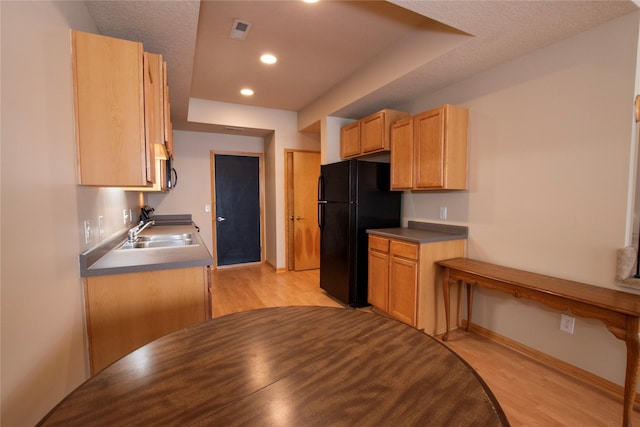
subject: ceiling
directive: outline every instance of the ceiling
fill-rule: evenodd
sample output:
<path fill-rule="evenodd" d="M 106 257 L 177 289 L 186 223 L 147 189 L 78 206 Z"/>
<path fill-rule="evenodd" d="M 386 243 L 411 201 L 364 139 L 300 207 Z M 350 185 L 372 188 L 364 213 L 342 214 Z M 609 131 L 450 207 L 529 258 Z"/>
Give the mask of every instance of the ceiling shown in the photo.
<path fill-rule="evenodd" d="M 474 74 L 563 39 L 637 9 L 632 1 L 613 0 L 603 1 L 436 1 L 415 0 L 371 1 L 322 1 L 310 5 L 299 0 L 259 1 L 171 1 L 91 0 L 85 2 L 101 34 L 142 42 L 146 51 L 163 54 L 168 66 L 172 121 L 175 129 L 263 136 L 269 129 L 228 129 L 223 122 L 217 125 L 187 122 L 189 97 L 216 101 L 295 111 L 316 120 L 327 115 L 357 119 L 383 108 L 393 108 Z M 228 38 L 235 18 L 252 24 L 244 41 Z M 268 66 L 258 60 L 259 54 L 269 52 L 279 57 L 276 64 Z M 253 88 L 255 94 L 249 98 L 240 95 L 239 90 L 244 86 Z M 343 98 L 340 93 L 358 93 L 357 98 Z"/>

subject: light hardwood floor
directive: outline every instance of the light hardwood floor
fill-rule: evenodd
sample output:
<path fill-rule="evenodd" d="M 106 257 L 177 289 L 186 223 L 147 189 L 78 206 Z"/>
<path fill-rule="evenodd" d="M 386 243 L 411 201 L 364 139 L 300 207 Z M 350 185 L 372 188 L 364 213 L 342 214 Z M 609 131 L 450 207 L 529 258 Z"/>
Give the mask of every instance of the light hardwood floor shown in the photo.
<path fill-rule="evenodd" d="M 622 422 L 622 395 L 617 396 L 597 388 L 547 366 L 504 346 L 478 335 L 458 330 L 453 331 L 447 345 L 471 365 L 480 375 L 491 389 L 500 403 L 512 426 L 544 427 L 557 426 L 620 426 Z M 342 306 L 327 295 L 319 287 L 319 270 L 298 272 L 276 273 L 271 267 L 264 265 L 248 266 L 213 271 L 212 302 L 213 317 L 218 317 L 230 313 L 264 307 L 296 305 Z M 634 425 L 640 426 L 640 414 L 636 409 L 632 418 Z"/>

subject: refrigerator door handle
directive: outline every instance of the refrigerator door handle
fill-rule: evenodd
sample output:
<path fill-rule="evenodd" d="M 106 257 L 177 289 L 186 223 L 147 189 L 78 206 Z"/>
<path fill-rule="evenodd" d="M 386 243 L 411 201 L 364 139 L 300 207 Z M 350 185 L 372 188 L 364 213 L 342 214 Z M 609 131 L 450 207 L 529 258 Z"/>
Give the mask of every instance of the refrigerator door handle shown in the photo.
<path fill-rule="evenodd" d="M 324 200 L 324 179 L 322 175 L 318 177 L 318 201 Z"/>
<path fill-rule="evenodd" d="M 324 224 L 324 204 L 320 203 L 318 203 L 318 225 L 320 229 L 322 229 Z"/>

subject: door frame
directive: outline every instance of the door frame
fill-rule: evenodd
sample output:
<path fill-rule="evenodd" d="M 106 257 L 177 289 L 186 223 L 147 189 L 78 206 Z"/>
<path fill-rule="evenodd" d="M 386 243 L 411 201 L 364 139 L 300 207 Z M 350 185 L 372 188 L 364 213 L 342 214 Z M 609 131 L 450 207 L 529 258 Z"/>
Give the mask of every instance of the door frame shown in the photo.
<path fill-rule="evenodd" d="M 213 265 L 212 269 L 216 269 L 233 268 L 237 266 L 244 266 L 252 264 L 263 264 L 265 260 L 265 188 L 264 165 L 263 153 L 255 152 L 247 152 L 215 150 L 210 150 L 210 180 L 211 202 L 212 238 Z M 257 157 L 259 161 L 259 175 L 260 231 L 260 263 L 253 263 L 223 266 L 218 266 L 217 261 L 217 255 L 216 210 L 215 177 L 215 155 L 227 155 L 236 156 Z"/>
<path fill-rule="evenodd" d="M 289 166 L 289 159 L 293 157 L 293 153 L 316 153 L 321 154 L 321 152 L 316 150 L 288 149 L 284 149 L 284 170 L 285 204 L 284 214 L 285 230 L 285 249 L 286 271 L 294 271 L 294 263 L 290 257 L 294 252 L 294 247 L 295 241 L 291 233 L 290 221 L 289 220 L 291 206 L 289 205 L 293 202 L 293 198 L 290 195 L 293 189 L 290 185 L 293 181 L 293 177 L 290 175 L 292 171 Z"/>

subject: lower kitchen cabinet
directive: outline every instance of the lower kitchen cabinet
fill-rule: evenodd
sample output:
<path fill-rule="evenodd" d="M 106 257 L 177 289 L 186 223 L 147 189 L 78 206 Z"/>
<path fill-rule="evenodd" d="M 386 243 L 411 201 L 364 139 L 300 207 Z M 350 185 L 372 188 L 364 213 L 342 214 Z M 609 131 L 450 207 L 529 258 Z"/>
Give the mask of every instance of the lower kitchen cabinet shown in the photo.
<path fill-rule="evenodd" d="M 397 239 L 392 239 L 369 234 L 369 281 L 368 286 L 369 304 L 403 322 L 432 335 L 445 332 L 446 325 L 441 283 L 441 278 L 437 276 L 436 261 L 464 256 L 465 248 L 465 240 L 452 240 L 424 243 L 418 243 Z M 458 319 L 458 287 L 451 287 L 451 309 L 450 320 L 452 325 L 458 325 Z"/>
<path fill-rule="evenodd" d="M 142 346 L 160 337 L 183 328 L 211 318 L 210 299 L 210 280 L 209 267 L 204 266 L 112 275 L 85 277 L 85 298 L 91 370 L 92 375 L 124 356 Z"/>

